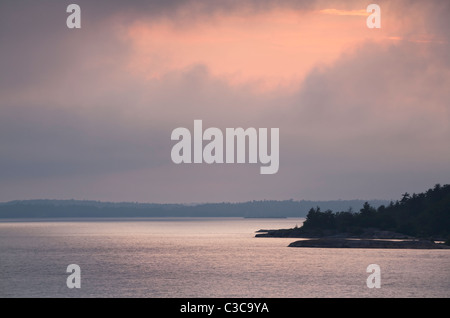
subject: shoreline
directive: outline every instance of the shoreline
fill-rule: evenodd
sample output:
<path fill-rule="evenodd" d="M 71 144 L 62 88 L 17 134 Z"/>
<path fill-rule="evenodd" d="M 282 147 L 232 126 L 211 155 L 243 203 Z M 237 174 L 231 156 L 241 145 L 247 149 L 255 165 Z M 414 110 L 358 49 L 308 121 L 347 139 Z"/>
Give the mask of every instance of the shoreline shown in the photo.
<path fill-rule="evenodd" d="M 435 242 L 443 240 L 422 239 L 390 231 L 368 230 L 358 235 L 347 233 L 320 233 L 316 232 L 310 233 L 300 232 L 297 230 L 289 229 L 267 230 L 262 229 L 255 232 L 255 237 L 290 238 L 295 238 L 300 239 L 289 244 L 288 247 L 332 248 L 368 248 L 391 249 L 450 249 L 450 246 Z"/>
<path fill-rule="evenodd" d="M 415 239 L 401 240 L 371 239 L 361 239 L 339 238 L 318 238 L 316 239 L 310 239 L 300 240 L 290 243 L 287 247 L 326 248 L 367 248 L 390 249 L 450 249 L 450 246 L 445 245 L 440 243 L 436 243 L 432 241 Z"/>

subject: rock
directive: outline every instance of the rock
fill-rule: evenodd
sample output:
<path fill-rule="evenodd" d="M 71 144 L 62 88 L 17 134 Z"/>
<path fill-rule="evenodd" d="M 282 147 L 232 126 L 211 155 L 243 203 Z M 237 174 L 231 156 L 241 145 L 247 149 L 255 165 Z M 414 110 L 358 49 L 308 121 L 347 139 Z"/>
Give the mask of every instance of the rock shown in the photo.
<path fill-rule="evenodd" d="M 361 229 L 361 230 L 358 234 L 345 232 L 339 232 L 332 230 L 320 230 L 322 229 L 305 230 L 301 228 L 281 229 L 276 230 L 274 229 L 261 229 L 257 231 L 255 237 L 281 237 L 304 238 L 347 238 L 370 239 L 415 239 L 413 237 L 400 233 L 372 228 Z"/>
<path fill-rule="evenodd" d="M 318 239 L 308 239 L 296 241 L 290 244 L 289 247 L 304 247 L 327 248 L 369 248 L 392 249 L 449 249 L 450 247 L 442 244 L 437 244 L 432 241 L 422 240 L 390 240 L 368 239 L 357 239 L 335 238 L 320 238 Z"/>

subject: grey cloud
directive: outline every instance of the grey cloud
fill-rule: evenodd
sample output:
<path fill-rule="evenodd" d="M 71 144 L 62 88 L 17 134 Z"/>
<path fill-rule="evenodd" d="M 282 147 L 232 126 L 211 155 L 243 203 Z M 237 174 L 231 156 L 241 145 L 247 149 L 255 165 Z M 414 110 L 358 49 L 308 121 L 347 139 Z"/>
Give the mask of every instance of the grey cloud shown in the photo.
<path fill-rule="evenodd" d="M 66 177 L 85 175 L 95 176 L 113 172 L 141 169 L 149 169 L 163 165 L 172 165 L 170 158 L 171 141 L 170 136 L 172 130 L 181 126 L 192 129 L 194 119 L 204 119 L 205 125 L 217 127 L 240 126 L 246 127 L 260 122 L 261 113 L 273 104 L 269 101 L 257 101 L 244 89 L 232 89 L 226 83 L 211 76 L 207 68 L 201 64 L 181 72 L 168 73 L 161 80 L 143 81 L 123 72 L 118 68 L 105 68 L 93 73 L 78 69 L 74 63 L 68 79 L 42 82 L 37 93 L 31 88 L 23 90 L 23 95 L 17 96 L 12 92 L 3 95 L 0 122 L 0 143 L 2 150 L 0 175 L 4 182 L 15 178 Z"/>
<path fill-rule="evenodd" d="M 298 158 L 299 170 L 306 169 L 311 175 L 301 184 L 317 183 L 322 185 L 321 189 L 329 193 L 364 192 L 386 197 L 390 193 L 397 193 L 404 187 L 413 192 L 430 186 L 430 175 L 443 184 L 450 176 L 450 171 L 447 167 L 450 157 L 450 149 L 444 146 L 450 137 L 450 109 L 448 102 L 450 95 L 446 87 L 450 81 L 450 62 L 434 58 L 435 52 L 431 43 L 423 52 L 423 44 L 405 42 L 388 48 L 378 47 L 374 44 L 368 44 L 353 54 L 343 58 L 330 68 L 312 72 L 305 81 L 286 117 L 290 134 L 286 147 L 298 146 L 297 151 L 290 154 L 291 158 Z"/>
<path fill-rule="evenodd" d="M 124 127 L 120 122 L 120 118 L 116 115 L 102 117 L 98 115 L 85 114 L 72 110 L 58 110 L 39 105 L 28 105 L 19 109 L 3 107 L 0 122 L 0 143 L 2 147 L 2 155 L 0 159 L 0 177 L 4 180 L 43 177 L 83 175 L 99 175 L 109 172 L 146 167 L 157 166 L 164 162 L 162 154 L 169 151 L 167 143 L 163 141 L 165 136 L 161 136 L 161 131 L 149 127 L 144 130 L 130 126 Z"/>
<path fill-rule="evenodd" d="M 213 201 L 282 198 L 328 199 L 373 197 L 368 199 L 398 197 L 400 191 L 418 192 L 450 177 L 447 165 L 450 160 L 449 139 L 449 43 L 416 44 L 406 42 L 384 48 L 369 44 L 342 58 L 329 68 L 311 72 L 296 94 L 291 95 L 257 96 L 249 93 L 246 87 L 232 88 L 226 82 L 212 76 L 204 65 L 194 65 L 185 70 L 167 73 L 159 80 L 144 82 L 129 75 L 119 67 L 128 53 L 127 44 L 113 37 L 107 29 L 115 24 L 109 20 L 124 9 L 128 12 L 126 19 L 153 17 L 183 18 L 183 8 L 197 5 L 196 16 L 234 10 L 264 10 L 279 4 L 274 1 L 103 1 L 78 1 L 83 11 L 83 29 L 74 34 L 65 28 L 65 8 L 69 1 L 39 1 L 40 7 L 25 1 L 2 1 L 0 13 L 0 39 L 2 46 L 0 65 L 0 175 L 2 192 L 15 199 L 36 195 L 43 196 L 54 193 L 60 196 L 97 199 L 159 201 Z M 259 176 L 257 166 L 175 166 L 170 162 L 171 130 L 181 126 L 191 128 L 194 119 L 203 119 L 206 126 L 224 127 L 279 127 L 281 134 L 280 173 L 270 177 Z M 442 28 L 448 16 L 448 2 L 438 1 L 436 5 L 420 2 L 403 2 L 424 7 L 424 27 L 448 41 L 448 28 Z M 123 179 L 102 183 L 102 190 L 97 185 L 98 176 L 123 175 Z M 284 1 L 281 5 L 297 5 L 301 9 L 312 5 L 305 2 Z M 147 170 L 149 175 L 136 177 L 133 171 Z M 87 60 L 104 61 L 93 66 L 86 64 Z M 443 116 L 436 115 L 435 108 L 444 110 Z"/>

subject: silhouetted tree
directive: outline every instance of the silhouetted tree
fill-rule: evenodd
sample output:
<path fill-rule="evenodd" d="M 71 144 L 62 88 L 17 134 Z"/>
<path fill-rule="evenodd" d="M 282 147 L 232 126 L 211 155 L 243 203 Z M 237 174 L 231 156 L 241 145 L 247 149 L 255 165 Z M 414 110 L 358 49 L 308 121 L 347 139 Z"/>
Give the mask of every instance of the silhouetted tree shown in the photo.
<path fill-rule="evenodd" d="M 446 238 L 450 236 L 450 185 L 441 186 L 438 184 L 432 189 L 430 189 L 424 193 L 410 195 L 406 191 L 403 195 L 400 201 L 392 202 L 387 206 L 381 205 L 376 209 L 366 202 L 357 214 L 350 211 L 333 213 L 330 209 L 322 213 L 319 207 L 315 208 L 311 208 L 307 215 L 307 219 L 299 230 L 333 230 L 339 232 L 357 232 L 369 227 L 379 228 L 378 229 L 394 231 L 413 236 Z"/>

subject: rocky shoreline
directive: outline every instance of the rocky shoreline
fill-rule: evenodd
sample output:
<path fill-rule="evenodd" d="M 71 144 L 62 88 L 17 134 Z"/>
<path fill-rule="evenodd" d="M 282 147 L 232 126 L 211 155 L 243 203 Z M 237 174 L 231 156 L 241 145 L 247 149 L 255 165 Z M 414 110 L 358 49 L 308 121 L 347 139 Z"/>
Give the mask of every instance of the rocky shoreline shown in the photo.
<path fill-rule="evenodd" d="M 441 243 L 437 243 L 433 240 L 419 239 L 399 233 L 388 231 L 382 231 L 374 229 L 367 229 L 357 235 L 351 233 L 319 232 L 306 232 L 295 229 L 261 230 L 257 231 L 256 237 L 269 237 L 292 238 L 297 238 L 302 239 L 289 244 L 290 247 L 337 248 L 368 248 L 391 249 L 450 249 L 450 246 Z"/>
<path fill-rule="evenodd" d="M 300 228 L 295 228 L 291 229 L 277 229 L 269 230 L 261 229 L 257 231 L 255 237 L 264 237 L 307 238 L 346 238 L 369 239 L 414 239 L 414 237 L 399 233 L 395 232 L 375 229 L 366 229 L 357 234 L 353 233 L 342 232 L 328 231 L 324 230 L 316 231 L 305 231 Z"/>
<path fill-rule="evenodd" d="M 390 249 L 450 249 L 450 246 L 426 240 L 417 240 L 413 239 L 403 240 L 358 239 L 334 238 L 319 238 L 317 239 L 311 239 L 299 240 L 289 244 L 288 247 L 301 247 L 324 248 L 367 248 Z"/>

